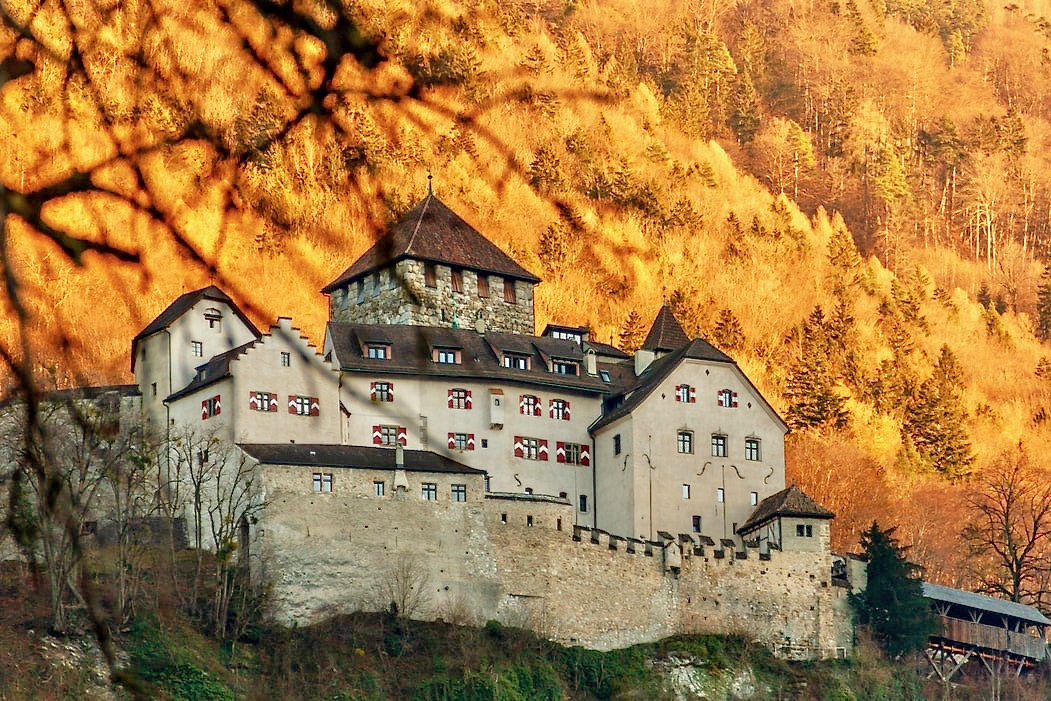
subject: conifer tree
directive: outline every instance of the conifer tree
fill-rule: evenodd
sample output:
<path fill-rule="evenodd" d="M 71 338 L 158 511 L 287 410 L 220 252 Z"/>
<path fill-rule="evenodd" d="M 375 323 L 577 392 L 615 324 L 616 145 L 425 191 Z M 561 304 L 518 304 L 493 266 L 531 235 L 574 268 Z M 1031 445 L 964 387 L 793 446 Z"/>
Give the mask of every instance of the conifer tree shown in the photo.
<path fill-rule="evenodd" d="M 760 125 L 760 118 L 757 93 L 748 70 L 743 70 L 739 73 L 732 100 L 732 109 L 730 117 L 730 125 L 740 143 L 750 143 L 755 137 Z"/>
<path fill-rule="evenodd" d="M 744 347 L 745 341 L 743 329 L 739 321 L 730 309 L 725 308 L 721 310 L 713 332 L 713 341 L 718 348 L 725 351 L 738 351 Z"/>
<path fill-rule="evenodd" d="M 861 545 L 867 560 L 867 585 L 863 591 L 850 597 L 859 623 L 869 626 L 886 653 L 895 658 L 905 653 L 925 647 L 929 636 L 935 629 L 935 620 L 928 601 L 923 595 L 920 567 L 905 558 L 907 547 L 901 546 L 894 536 L 895 528 L 883 529 L 875 521 L 861 536 Z"/>
<path fill-rule="evenodd" d="M 619 334 L 619 345 L 620 349 L 628 353 L 633 353 L 640 348 L 645 338 L 645 330 L 641 316 L 636 309 L 632 309 L 627 316 Z"/>
<path fill-rule="evenodd" d="M 1051 265 L 1046 265 L 1043 272 L 1038 290 L 1037 311 L 1037 336 L 1042 341 L 1047 341 L 1051 336 Z"/>
<path fill-rule="evenodd" d="M 837 383 L 830 356 L 830 339 L 823 312 L 818 306 L 802 327 L 801 356 L 791 370 L 786 385 L 785 397 L 789 404 L 786 418 L 793 428 L 802 429 L 807 428 L 829 430 L 840 430 L 845 428 L 849 421 L 849 413 L 845 407 L 846 399 L 837 389 Z"/>
<path fill-rule="evenodd" d="M 943 346 L 933 372 L 911 399 L 906 409 L 903 424 L 903 431 L 915 446 L 918 452 L 934 470 L 951 479 L 956 479 L 968 474 L 974 460 L 969 441 L 963 424 L 967 416 L 958 392 L 962 382 L 962 374 L 955 356 L 947 346 Z"/>

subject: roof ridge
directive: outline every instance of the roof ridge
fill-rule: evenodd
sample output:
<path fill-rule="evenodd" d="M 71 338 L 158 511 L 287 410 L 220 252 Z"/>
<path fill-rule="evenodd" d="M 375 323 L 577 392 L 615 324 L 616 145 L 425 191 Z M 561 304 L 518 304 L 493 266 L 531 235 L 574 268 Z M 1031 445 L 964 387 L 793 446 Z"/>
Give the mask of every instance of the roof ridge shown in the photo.
<path fill-rule="evenodd" d="M 405 248 L 406 253 L 412 250 L 413 245 L 431 201 L 434 197 L 433 193 L 429 192 L 422 204 L 417 222 L 413 230 L 413 232 Z"/>

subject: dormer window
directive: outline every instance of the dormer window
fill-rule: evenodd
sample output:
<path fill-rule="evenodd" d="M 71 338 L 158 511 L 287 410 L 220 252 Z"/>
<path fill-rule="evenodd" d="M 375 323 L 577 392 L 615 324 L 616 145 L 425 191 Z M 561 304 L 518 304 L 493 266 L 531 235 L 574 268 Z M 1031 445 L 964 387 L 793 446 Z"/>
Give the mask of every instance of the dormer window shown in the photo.
<path fill-rule="evenodd" d="M 599 375 L 602 382 L 607 383 L 611 383 L 611 378 L 610 374 L 608 370 L 599 370 Z"/>
<path fill-rule="evenodd" d="M 391 358 L 391 350 L 389 344 L 381 344 L 371 343 L 366 345 L 366 356 L 368 359 L 379 360 L 386 360 Z"/>
<path fill-rule="evenodd" d="M 574 361 L 564 360 L 553 360 L 551 366 L 552 373 L 564 375 L 578 375 L 579 369 L 578 363 Z"/>
<path fill-rule="evenodd" d="M 551 333 L 551 337 L 562 340 L 569 340 L 574 342 L 578 345 L 581 345 L 583 337 L 580 333 L 562 329 L 554 329 Z"/>
<path fill-rule="evenodd" d="M 513 353 L 504 353 L 502 361 L 503 367 L 518 370 L 530 370 L 530 356 L 525 354 Z"/>
<path fill-rule="evenodd" d="M 209 329 L 219 332 L 222 330 L 222 314 L 217 308 L 207 308 L 204 313 L 204 317 Z"/>
<path fill-rule="evenodd" d="M 435 363 L 442 364 L 460 364 L 461 360 L 461 349 L 436 347 L 432 351 L 432 359 Z"/>

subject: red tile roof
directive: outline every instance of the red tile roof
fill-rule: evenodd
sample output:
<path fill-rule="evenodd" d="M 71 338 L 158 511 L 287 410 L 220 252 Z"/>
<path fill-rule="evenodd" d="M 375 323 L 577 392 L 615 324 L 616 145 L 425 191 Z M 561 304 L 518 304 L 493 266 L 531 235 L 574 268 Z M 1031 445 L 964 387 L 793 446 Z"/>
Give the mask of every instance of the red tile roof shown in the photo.
<path fill-rule="evenodd" d="M 538 284 L 540 279 L 522 267 L 434 196 L 429 194 L 378 241 L 334 281 L 323 288 L 322 292 L 328 294 L 363 276 L 403 259 L 420 260 L 488 273 Z"/>

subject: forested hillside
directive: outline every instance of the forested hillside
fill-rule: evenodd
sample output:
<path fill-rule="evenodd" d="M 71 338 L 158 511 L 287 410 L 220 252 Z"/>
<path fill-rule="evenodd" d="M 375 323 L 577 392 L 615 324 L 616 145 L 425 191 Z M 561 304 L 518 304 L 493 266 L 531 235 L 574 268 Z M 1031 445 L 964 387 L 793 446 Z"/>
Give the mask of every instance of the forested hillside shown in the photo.
<path fill-rule="evenodd" d="M 6 252 L 20 283 L 2 330 L 9 357 L 35 352 L 35 370 L 59 383 L 128 380 L 129 339 L 178 293 L 215 281 L 241 300 L 261 323 L 289 314 L 320 344 L 327 307 L 318 290 L 371 244 L 380 230 L 425 194 L 431 172 L 436 194 L 540 277 L 538 321 L 589 325 L 598 339 L 632 347 L 665 300 L 685 325 L 732 355 L 793 426 L 788 472 L 836 514 L 835 546 L 848 550 L 874 518 L 893 524 L 932 577 L 949 584 L 996 583 L 1000 569 L 969 554 L 959 534 L 977 512 L 971 494 L 1027 456 L 1040 477 L 1051 412 L 1051 278 L 1041 275 L 1051 247 L 1051 173 L 1047 145 L 1051 98 L 1051 4 L 1038 0 L 1007 5 L 979 0 L 549 0 L 359 0 L 347 9 L 367 51 L 333 69 L 332 46 L 298 35 L 295 22 L 267 24 L 248 3 L 124 3 L 111 10 L 23 8 L 14 19 L 33 28 L 34 44 L 9 23 L 0 32 L 0 55 L 32 66 L 2 87 L 0 178 L 11 193 L 48 193 L 39 211 L 10 204 Z M 132 263 L 88 247 L 78 268 L 57 232 L 142 256 Z M 340 95 L 308 108 L 323 75 Z M 48 191 L 73 174 L 88 174 L 86 187 Z M 317 27 L 341 27 L 333 13 L 316 10 Z M 1046 572 L 1028 578 L 1026 593 L 1038 598 Z M 75 58 L 87 79 L 66 70 Z"/>

